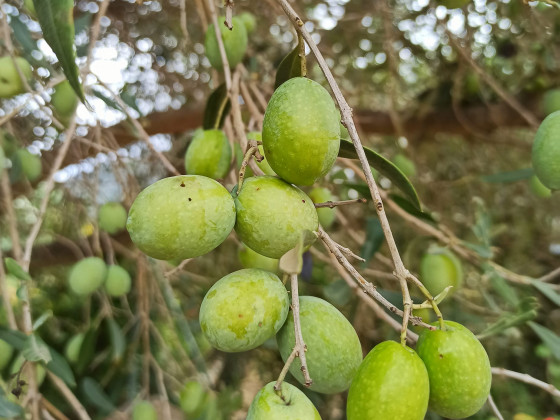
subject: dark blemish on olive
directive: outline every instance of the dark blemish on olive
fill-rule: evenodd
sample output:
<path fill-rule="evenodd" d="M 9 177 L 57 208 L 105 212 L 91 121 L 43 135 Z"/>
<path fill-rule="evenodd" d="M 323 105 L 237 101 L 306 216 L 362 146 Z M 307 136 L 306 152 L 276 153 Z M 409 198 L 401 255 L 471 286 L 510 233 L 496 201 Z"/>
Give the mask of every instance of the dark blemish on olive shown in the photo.
<path fill-rule="evenodd" d="M 258 325 L 260 327 L 262 327 L 263 323 L 261 322 L 259 322 Z"/>
<path fill-rule="evenodd" d="M 442 359 L 443 359 L 444 355 L 443 357 L 443 354 L 439 354 L 439 358 Z"/>
<path fill-rule="evenodd" d="M 180 185 L 181 187 L 185 187 L 185 185 L 183 181 Z"/>
<path fill-rule="evenodd" d="M 302 199 L 302 203 L 305 203 L 305 200 Z"/>
<path fill-rule="evenodd" d="M 256 191 L 259 191 L 260 189 L 260 187 L 258 187 L 257 186 Z"/>
<path fill-rule="evenodd" d="M 189 197 L 188 200 L 189 202 L 192 201 L 192 198 Z"/>
<path fill-rule="evenodd" d="M 239 314 L 238 317 L 241 318 L 244 316 L 241 314 Z"/>

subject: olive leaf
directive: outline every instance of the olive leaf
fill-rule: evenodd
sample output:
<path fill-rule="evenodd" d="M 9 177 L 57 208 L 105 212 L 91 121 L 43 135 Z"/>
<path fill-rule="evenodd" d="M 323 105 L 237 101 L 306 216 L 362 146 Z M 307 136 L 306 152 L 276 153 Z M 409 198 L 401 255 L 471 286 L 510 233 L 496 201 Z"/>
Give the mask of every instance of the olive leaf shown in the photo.
<path fill-rule="evenodd" d="M 533 168 L 524 168 L 518 170 L 503 172 L 481 176 L 481 178 L 484 182 L 491 183 L 507 183 L 514 182 L 531 178 L 534 174 Z"/>
<path fill-rule="evenodd" d="M 303 76 L 302 71 L 302 62 L 306 58 L 300 56 L 301 46 L 300 42 L 304 42 L 301 38 L 296 46 L 281 62 L 277 70 L 274 89 L 276 89 L 283 83 L 291 78 Z"/>
<path fill-rule="evenodd" d="M 33 0 L 34 5 L 40 26 L 43 32 L 44 39 L 51 48 L 57 57 L 69 82 L 76 94 L 84 104 L 86 103 L 82 86 L 79 80 L 79 71 L 75 61 L 76 57 L 76 53 L 74 47 L 74 40 L 75 32 L 73 14 L 74 0 Z"/>
<path fill-rule="evenodd" d="M 216 89 L 215 89 L 209 97 L 204 111 L 203 122 L 203 127 L 205 130 L 212 129 L 218 129 L 222 127 L 231 108 L 231 104 L 229 98 L 226 85 L 222 84 Z"/>
<path fill-rule="evenodd" d="M 413 206 L 421 212 L 422 208 L 419 198 L 415 189 L 411 183 L 401 170 L 390 161 L 371 149 L 364 147 L 365 154 L 369 164 L 385 177 L 392 181 L 393 184 L 403 192 Z M 339 157 L 353 159 L 358 159 L 357 153 L 352 142 L 342 139 L 340 143 Z"/>

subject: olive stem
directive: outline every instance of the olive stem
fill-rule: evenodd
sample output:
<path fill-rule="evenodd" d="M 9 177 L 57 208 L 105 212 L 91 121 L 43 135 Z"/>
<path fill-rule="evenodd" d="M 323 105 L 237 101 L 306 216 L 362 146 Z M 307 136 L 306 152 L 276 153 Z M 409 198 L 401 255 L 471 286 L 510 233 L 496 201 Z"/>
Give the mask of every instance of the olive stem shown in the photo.
<path fill-rule="evenodd" d="M 226 85 L 228 92 L 231 91 L 232 83 L 232 79 L 231 72 L 220 28 L 214 3 L 214 0 L 208 0 L 207 3 L 214 29 L 220 55 L 222 61 L 222 65 L 224 72 L 224 77 Z"/>
<path fill-rule="evenodd" d="M 304 24 L 287 0 L 277 0 L 287 16 L 293 23 L 295 28 L 308 44 L 332 90 L 341 113 L 343 125 L 347 128 L 361 165 L 385 237 L 395 270 L 395 275 L 398 279 L 403 291 L 404 317 L 408 320 L 411 303 L 406 281 L 414 277 L 405 267 L 400 255 L 387 218 L 379 190 L 371 172 L 370 166 L 353 120 L 352 111 L 341 91 L 325 60 Z M 426 296 L 430 301 L 441 323 L 443 330 L 444 326 L 440 311 L 429 292 Z M 406 338 L 406 331 L 400 336 Z M 403 329 L 407 329 L 407 325 L 403 324 Z"/>
<path fill-rule="evenodd" d="M 542 381 L 535 378 L 529 375 L 513 371 L 498 367 L 492 367 L 491 370 L 492 374 L 496 376 L 501 376 L 511 378 L 524 383 L 538 387 L 555 397 L 560 398 L 560 390 L 553 385 Z"/>
<path fill-rule="evenodd" d="M 244 181 L 246 169 L 252 156 L 258 153 L 258 147 L 254 141 L 249 141 L 249 146 L 245 154 L 239 171 L 238 182 L 237 195 L 240 192 Z"/>
<path fill-rule="evenodd" d="M 282 391 L 281 389 L 282 383 L 290 367 L 294 360 L 297 355 L 297 352 L 296 347 L 294 347 L 288 358 L 285 363 L 277 380 L 274 386 L 274 389 L 278 395 L 282 398 Z"/>
<path fill-rule="evenodd" d="M 305 381 L 304 385 L 308 387 L 313 383 L 309 373 L 307 365 L 305 353 L 307 349 L 303 337 L 301 329 L 298 284 L 298 278 L 297 274 L 290 274 L 290 278 L 292 298 L 292 305 L 291 305 L 294 321 L 295 345 L 294 350 L 301 363 L 301 370 Z"/>
<path fill-rule="evenodd" d="M 488 403 L 493 413 L 498 419 L 499 420 L 504 420 L 504 418 L 500 411 L 499 410 L 492 397 L 491 394 L 489 394 L 488 399 Z"/>
<path fill-rule="evenodd" d="M 301 75 L 302 77 L 306 77 L 307 75 L 306 56 L 305 53 L 305 42 L 302 35 L 299 31 L 297 31 L 298 41 L 299 52 L 298 55 L 300 57 Z M 300 21 L 302 25 L 304 23 Z"/>
<path fill-rule="evenodd" d="M 379 293 L 374 285 L 364 279 L 361 275 L 349 262 L 340 249 L 340 247 L 320 226 L 317 235 L 323 242 L 325 246 L 336 258 L 340 265 L 344 267 L 349 274 L 354 278 L 365 293 L 380 303 L 391 312 L 401 317 L 404 317 L 404 312 L 399 309 Z M 410 316 L 406 319 L 414 325 L 419 325 L 434 331 L 435 327 L 423 322 L 419 318 Z"/>
<path fill-rule="evenodd" d="M 315 206 L 317 208 L 330 208 L 332 209 L 338 206 L 348 205 L 358 203 L 367 203 L 367 199 L 363 198 L 362 198 L 357 199 L 340 201 L 329 201 L 320 203 L 316 203 Z"/>

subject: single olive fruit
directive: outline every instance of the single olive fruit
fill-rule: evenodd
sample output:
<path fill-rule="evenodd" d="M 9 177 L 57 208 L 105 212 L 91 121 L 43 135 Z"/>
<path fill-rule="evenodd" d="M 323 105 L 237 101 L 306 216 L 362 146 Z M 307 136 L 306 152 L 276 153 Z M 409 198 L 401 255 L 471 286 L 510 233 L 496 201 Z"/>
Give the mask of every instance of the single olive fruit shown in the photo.
<path fill-rule="evenodd" d="M 432 248 L 422 257 L 420 265 L 420 279 L 431 294 L 435 296 L 442 292 L 447 286 L 454 286 L 449 292 L 450 294 L 457 290 L 462 284 L 463 280 L 463 272 L 460 260 L 449 250 L 442 248 Z"/>
<path fill-rule="evenodd" d="M 102 259 L 95 257 L 88 257 L 77 262 L 70 271 L 69 278 L 69 285 L 71 290 L 75 293 L 83 296 L 91 294 L 101 286 L 105 280 L 107 273 L 107 267 L 105 263 Z"/>
<path fill-rule="evenodd" d="M 105 282 L 105 289 L 107 293 L 111 296 L 116 297 L 120 297 L 130 292 L 131 286 L 131 279 L 130 275 L 127 270 L 117 265 L 109 265 Z"/>
<path fill-rule="evenodd" d="M 326 229 L 330 228 L 334 222 L 336 218 L 336 208 L 331 208 L 325 207 L 316 209 L 318 216 L 320 225 Z M 326 188 L 322 187 L 318 187 L 313 189 L 309 192 L 309 196 L 314 203 L 321 203 L 334 200 L 331 192 Z"/>
<path fill-rule="evenodd" d="M 318 216 L 312 201 L 303 191 L 275 177 L 269 176 L 252 177 L 245 180 L 235 200 L 237 215 L 235 226 L 235 231 L 246 245 L 260 254 L 272 258 L 279 258 L 298 244 L 302 235 L 308 231 L 313 232 L 318 229 Z M 306 245 L 310 245 L 316 238 L 313 234 L 306 235 L 307 240 Z"/>
<path fill-rule="evenodd" d="M 202 331 L 213 347 L 226 352 L 237 352 L 249 350 L 257 347 L 276 334 L 285 322 L 289 309 L 289 298 L 286 288 L 276 275 L 268 271 L 256 269 L 242 269 L 225 276 L 212 286 L 202 301 L 199 318 Z"/>
<path fill-rule="evenodd" d="M 99 224 L 99 228 L 110 234 L 115 234 L 126 227 L 127 215 L 126 209 L 119 202 L 108 202 L 101 206 L 98 213 Z"/>
<path fill-rule="evenodd" d="M 79 333 L 71 338 L 67 343 L 65 348 L 65 352 L 66 358 L 69 362 L 74 364 L 78 362 L 81 349 L 83 341 L 84 341 L 85 335 L 84 333 Z"/>
<path fill-rule="evenodd" d="M 288 80 L 276 89 L 269 102 L 264 117 L 262 134 L 264 151 L 271 167 L 280 177 L 291 183 L 301 185 L 311 185 L 318 179 L 326 175 L 333 165 L 337 157 L 340 145 L 340 116 L 330 95 L 320 84 L 304 77 L 296 77 Z"/>
<path fill-rule="evenodd" d="M 487 353 L 482 345 L 472 332 L 460 324 L 452 321 L 445 321 L 446 331 L 425 329 L 420 335 L 417 344 L 417 352 L 424 363 L 428 372 L 430 387 L 430 397 L 429 408 L 439 415 L 453 419 L 465 418 L 474 414 L 483 406 L 489 395 L 492 379 L 491 368 Z"/>
<path fill-rule="evenodd" d="M 232 157 L 232 150 L 228 140 L 222 130 L 205 130 L 195 134 L 185 154 L 185 169 L 187 174 L 194 175 L 201 175 L 215 179 L 220 179 L 224 178 L 229 170 Z"/>
<path fill-rule="evenodd" d="M 393 163 L 398 167 L 405 176 L 410 178 L 416 175 L 416 167 L 413 161 L 408 158 L 402 154 L 397 154 L 393 159 Z"/>
<path fill-rule="evenodd" d="M 544 186 L 553 190 L 560 189 L 560 111 L 556 111 L 546 117 L 538 128 L 532 148 L 532 163 L 535 173 Z"/>
<path fill-rule="evenodd" d="M 533 175 L 530 179 L 529 181 L 530 185 L 530 188 L 534 195 L 540 198 L 547 198 L 551 197 L 552 193 L 550 189 L 543 185 L 541 181 L 539 180 L 537 176 Z"/>
<path fill-rule="evenodd" d="M 180 392 L 180 406 L 184 413 L 196 419 L 202 412 L 206 404 L 209 397 L 209 394 L 203 386 L 198 381 L 188 381 Z"/>
<path fill-rule="evenodd" d="M 349 390 L 347 404 L 347 420 L 423 420 L 427 411 L 430 387 L 427 370 L 422 361 L 413 350 L 393 341 L 384 341 L 372 349 L 361 364 Z"/>
<path fill-rule="evenodd" d="M 281 386 L 281 396 L 274 390 L 275 382 L 270 382 L 259 391 L 254 398 L 249 409 L 246 420 L 321 420 L 319 413 L 313 404 L 303 392 L 287 382 L 283 382 Z"/>
<path fill-rule="evenodd" d="M 303 338 L 307 348 L 306 357 L 309 374 L 313 382 L 309 389 L 317 392 L 331 394 L 345 391 L 350 385 L 362 360 L 363 356 L 359 339 L 352 325 L 334 306 L 322 299 L 311 296 L 301 296 L 299 300 L 300 306 L 300 321 Z M 289 357 L 295 344 L 293 316 L 291 314 L 277 336 L 279 350 L 284 361 Z M 290 368 L 290 372 L 300 383 L 304 383 L 300 359 L 296 358 Z"/>
<path fill-rule="evenodd" d="M 154 406 L 151 402 L 147 401 L 139 401 L 134 407 L 132 413 L 132 420 L 157 420 L 158 418 L 157 412 Z"/>
<path fill-rule="evenodd" d="M 0 371 L 4 369 L 7 366 L 11 359 L 13 354 L 13 348 L 10 344 L 5 341 L 1 339 L 0 340 Z"/>
<path fill-rule="evenodd" d="M 53 94 L 51 98 L 51 105 L 53 106 L 55 115 L 60 122 L 66 126 L 68 125 L 70 119 L 75 112 L 79 102 L 79 100 L 68 80 L 65 80 L 55 86 Z"/>
<path fill-rule="evenodd" d="M 239 250 L 238 254 L 239 260 L 241 264 L 244 268 L 255 268 L 264 270 L 269 271 L 274 273 L 278 272 L 279 260 L 275 259 L 264 256 L 254 251 L 250 248 L 246 246 L 242 245 Z"/>
<path fill-rule="evenodd" d="M 229 30 L 223 23 L 225 19 L 221 18 L 219 27 L 221 34 L 228 61 L 230 67 L 235 67 L 242 59 L 246 51 L 248 42 L 247 31 L 243 21 L 237 16 L 232 19 L 233 30 Z M 223 68 L 222 61 L 213 23 L 207 29 L 205 39 L 205 52 L 211 64 L 215 69 L 220 70 Z"/>
<path fill-rule="evenodd" d="M 23 81 L 20 77 L 13 59 L 9 56 L 0 57 L 0 98 L 9 98 L 25 92 L 25 86 Z M 21 57 L 17 57 L 14 59 L 23 75 L 28 81 L 32 76 L 32 70 L 31 66 L 27 60 Z"/>
<path fill-rule="evenodd" d="M 27 362 L 23 355 L 20 353 L 16 358 L 9 369 L 10 375 L 14 375 L 18 373 L 21 369 L 24 362 L 26 362 L 19 379 L 29 383 L 29 379 L 31 374 L 32 365 L 36 367 L 36 376 L 38 387 L 42 384 L 45 378 L 46 374 L 45 368 L 42 364 L 38 363 L 32 364 L 31 362 Z"/>
<path fill-rule="evenodd" d="M 16 151 L 14 158 L 17 162 L 16 165 L 19 165 L 24 176 L 31 182 L 37 180 L 40 176 L 42 172 L 42 163 L 40 157 L 31 153 L 26 149 L 20 149 Z"/>
<path fill-rule="evenodd" d="M 266 175 L 276 176 L 277 175 L 274 171 L 270 166 L 266 158 L 264 151 L 263 145 L 261 143 L 258 147 L 259 153 L 265 158 L 260 162 L 257 161 L 257 165 L 263 172 Z M 249 140 L 262 141 L 262 134 L 259 132 L 251 132 L 246 135 Z"/>
<path fill-rule="evenodd" d="M 242 21 L 245 26 L 248 35 L 255 31 L 257 25 L 257 21 L 256 16 L 249 12 L 244 12 L 239 15 L 240 20 Z"/>
<path fill-rule="evenodd" d="M 235 223 L 235 204 L 229 192 L 215 180 L 200 175 L 184 175 L 162 179 L 143 190 L 136 198 L 130 209 L 126 227 L 134 243 L 145 253 L 153 258 L 165 260 L 191 258 L 206 254 L 222 243 L 230 233 Z"/>
<path fill-rule="evenodd" d="M 548 115 L 552 113 L 560 110 L 560 89 L 551 89 L 544 94 L 542 107 L 545 115 Z"/>

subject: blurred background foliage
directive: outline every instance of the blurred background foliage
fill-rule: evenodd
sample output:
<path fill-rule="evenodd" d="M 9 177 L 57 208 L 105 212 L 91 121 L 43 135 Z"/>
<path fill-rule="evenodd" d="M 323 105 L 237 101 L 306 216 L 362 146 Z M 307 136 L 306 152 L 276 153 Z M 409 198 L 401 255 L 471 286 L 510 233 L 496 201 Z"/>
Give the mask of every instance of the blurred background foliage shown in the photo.
<path fill-rule="evenodd" d="M 449 233 L 477 258 L 463 259 L 464 284 L 441 305 L 444 317 L 464 323 L 482 338 L 493 365 L 528 374 L 560 387 L 560 289 L 557 276 L 547 283 L 530 283 L 560 266 L 560 196 L 540 197 L 531 187 L 530 151 L 537 123 L 552 109 L 560 109 L 550 93 L 560 86 L 560 10 L 557 3 L 483 0 L 464 1 L 455 9 L 451 1 L 405 0 L 379 1 L 307 0 L 294 3 L 354 110 L 363 143 L 390 159 L 402 154 L 412 162 L 416 173 L 409 175 L 424 206 L 424 214 L 403 217 L 388 207 L 389 220 L 408 269 L 418 274 L 422 255 L 437 241 L 414 223 L 416 219 Z M 110 236 L 97 227 L 97 211 L 102 204 L 115 200 L 128 208 L 140 190 L 169 173 L 145 144 L 109 92 L 115 91 L 150 135 L 151 144 L 183 172 L 183 153 L 195 129 L 202 125 L 202 111 L 209 95 L 223 80 L 204 55 L 204 34 L 208 16 L 203 0 L 186 1 L 186 33 L 181 24 L 181 0 L 142 1 L 112 0 L 100 22 L 100 34 L 92 52 L 91 73 L 83 76 L 89 106 L 78 105 L 75 138 L 57 180 L 31 257 L 29 298 L 34 319 L 46 318 L 36 330 L 48 347 L 65 356 L 66 363 L 60 362 L 72 390 L 93 418 L 127 418 L 138 400 L 151 400 L 161 418 L 243 419 L 253 397 L 264 384 L 276 378 L 283 365 L 273 339 L 253 351 L 232 355 L 213 350 L 200 332 L 198 310 L 204 294 L 217 279 L 241 267 L 238 259 L 239 241 L 233 233 L 217 250 L 187 263 L 160 262 L 146 258 L 134 248 L 126 231 Z M 29 93 L 0 101 L 1 144 L 6 154 L 9 180 L 0 215 L 0 248 L 4 257 L 14 257 L 13 228 L 22 243 L 38 219 L 45 183 L 64 136 L 50 106 L 53 80 L 61 80 L 61 66 L 43 39 L 39 25 L 18 0 L 0 1 L 16 54 L 25 57 L 33 66 L 32 88 L 42 93 L 32 99 Z M 267 100 L 273 90 L 276 67 L 297 41 L 290 23 L 276 3 L 238 0 L 234 13 L 249 11 L 257 16 L 257 27 L 250 37 L 242 78 Z M 356 327 L 365 353 L 381 340 L 397 339 L 398 333 L 369 309 L 343 281 L 319 243 L 305 257 L 300 293 L 323 297 L 341 310 Z M 393 304 L 402 305 L 372 204 L 341 207 L 328 233 L 340 243 L 362 254 L 367 261 L 359 268 Z M 128 269 L 134 283 L 127 296 L 113 299 L 101 290 L 86 298 L 77 297 L 68 289 L 67 278 L 73 262 L 94 254 Z M 522 412 L 539 420 L 560 413 L 559 400 L 532 386 L 495 375 L 491 393 L 506 419 Z M 356 172 L 342 160 L 321 183 L 341 200 L 367 196 L 367 188 Z M 78 0 L 74 9 L 78 65 L 85 66 L 92 24 L 102 2 Z M 203 411 L 195 416 L 181 411 L 181 392 L 188 381 L 200 382 L 207 393 Z M 326 396 L 305 391 L 325 419 L 344 419 L 345 395 Z M 21 175 L 14 152 L 22 147 L 41 157 L 42 174 L 32 182 Z M 76 418 L 73 410 L 48 377 L 39 388 L 44 397 L 68 418 Z M 21 281 L 9 276 L 10 302 L 18 319 L 22 311 Z M 14 387 L 13 371 L 17 351 L 2 369 L 2 392 L 8 395 Z M 81 350 L 75 359 L 65 353 L 70 338 L 83 333 Z M 326 84 L 313 56 L 308 56 L 309 77 Z M 399 194 L 388 179 L 377 175 L 378 182 L 389 193 Z M 8 338 L 6 312 L 0 311 L 1 338 Z M 473 418 L 488 420 L 494 417 L 487 405 Z M 235 180 L 233 168 L 224 185 L 231 189 Z M 5 54 L 9 44 L 0 37 L 0 51 Z M 521 104 L 522 112 L 513 111 L 511 103 Z M 13 209 L 16 223 L 11 223 L 8 207 Z M 252 118 L 243 105 L 245 123 Z M 495 264 L 509 270 L 506 276 Z"/>

